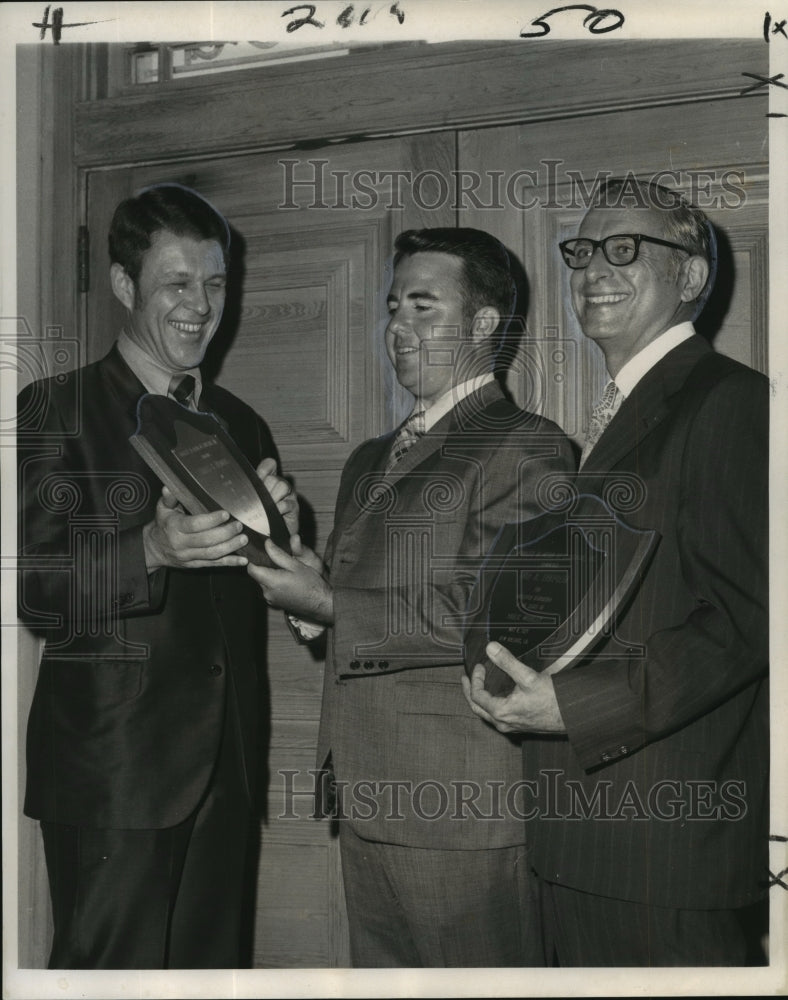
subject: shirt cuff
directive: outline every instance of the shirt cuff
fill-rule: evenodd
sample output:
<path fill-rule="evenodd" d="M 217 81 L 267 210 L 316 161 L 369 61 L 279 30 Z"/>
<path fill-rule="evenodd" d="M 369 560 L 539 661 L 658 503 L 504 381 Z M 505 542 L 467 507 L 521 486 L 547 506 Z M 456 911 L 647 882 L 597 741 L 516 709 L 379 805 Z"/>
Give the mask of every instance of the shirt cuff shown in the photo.
<path fill-rule="evenodd" d="M 308 642 L 323 634 L 325 630 L 325 626 L 306 621 L 289 614 L 286 615 L 288 621 L 301 641 Z"/>

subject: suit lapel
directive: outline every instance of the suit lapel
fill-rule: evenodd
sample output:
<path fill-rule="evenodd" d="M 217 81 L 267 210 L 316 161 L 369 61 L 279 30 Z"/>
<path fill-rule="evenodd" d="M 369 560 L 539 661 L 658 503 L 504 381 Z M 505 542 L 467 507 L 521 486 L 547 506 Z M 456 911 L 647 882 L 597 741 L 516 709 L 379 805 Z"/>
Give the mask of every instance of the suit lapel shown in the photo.
<path fill-rule="evenodd" d="M 342 479 L 344 486 L 340 488 L 340 494 L 337 500 L 332 538 L 338 538 L 368 514 L 378 509 L 374 499 L 379 493 L 372 487 L 383 482 L 385 465 L 396 430 L 365 442 L 351 457 L 343 473 Z"/>
<path fill-rule="evenodd" d="M 394 438 L 402 425 L 362 446 L 349 477 L 354 484 L 356 502 L 346 503 L 335 525 L 334 534 L 338 537 L 353 526 L 354 530 L 362 525 L 366 518 L 380 514 L 380 505 L 374 501 L 381 495 L 372 488 L 373 483 L 385 489 L 393 487 L 408 474 L 415 471 L 444 446 L 451 435 L 462 433 L 467 426 L 475 427 L 479 424 L 479 413 L 504 396 L 497 382 L 489 383 L 470 395 L 446 414 L 406 453 L 389 474 L 385 476 L 385 468 Z M 369 487 L 363 484 L 364 477 L 369 477 Z M 362 503 L 365 496 L 371 498 L 369 503 Z"/>
<path fill-rule="evenodd" d="M 127 446 L 122 454 L 125 471 L 138 475 L 145 479 L 150 489 L 151 504 L 134 515 L 129 515 L 129 521 L 142 523 L 150 517 L 151 506 L 155 504 L 161 491 L 161 481 L 128 441 L 131 436 L 138 428 L 137 411 L 138 400 L 148 391 L 126 363 L 115 345 L 109 353 L 98 363 L 97 367 L 101 382 L 125 425 L 118 428 L 121 437 L 126 439 Z M 115 420 L 114 414 L 102 407 L 102 412 L 96 415 L 95 419 L 104 420 Z M 108 402 L 105 396 L 104 404 Z"/>
<path fill-rule="evenodd" d="M 612 469 L 648 435 L 654 430 L 671 411 L 671 399 L 682 387 L 693 368 L 711 349 L 706 341 L 696 335 L 676 347 L 655 365 L 636 385 L 594 447 L 583 467 L 582 473 Z"/>
<path fill-rule="evenodd" d="M 115 399 L 118 406 L 127 417 L 135 430 L 137 426 L 137 405 L 139 400 L 147 391 L 142 383 L 125 362 L 115 344 L 112 349 L 99 363 L 101 367 L 101 374 Z"/>
<path fill-rule="evenodd" d="M 498 383 L 494 381 L 485 385 L 470 394 L 443 416 L 420 440 L 416 442 L 391 471 L 387 480 L 393 483 L 414 470 L 438 450 L 442 448 L 451 434 L 462 433 L 464 425 L 473 420 L 473 416 L 504 396 Z"/>
<path fill-rule="evenodd" d="M 443 445 L 448 431 L 451 413 L 445 415 L 425 434 L 414 443 L 406 453 L 396 464 L 386 478 L 388 482 L 394 483 L 413 470 Z M 384 454 L 387 461 L 391 445 Z"/>

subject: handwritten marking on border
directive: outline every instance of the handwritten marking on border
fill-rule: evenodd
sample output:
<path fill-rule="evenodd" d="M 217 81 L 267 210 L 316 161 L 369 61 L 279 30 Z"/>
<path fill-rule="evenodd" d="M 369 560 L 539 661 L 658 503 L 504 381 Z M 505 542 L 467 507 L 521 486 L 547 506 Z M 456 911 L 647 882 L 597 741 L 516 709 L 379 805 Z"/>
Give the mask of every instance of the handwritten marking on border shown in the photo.
<path fill-rule="evenodd" d="M 775 875 L 770 869 L 769 874 L 770 880 L 768 884 L 768 889 L 778 885 L 782 888 L 788 891 L 788 884 L 783 880 L 784 876 L 788 875 L 788 868 L 784 868 Z M 780 835 L 769 835 L 770 842 L 788 843 L 788 837 Z"/>
<path fill-rule="evenodd" d="M 785 73 L 778 73 L 771 77 L 764 77 L 758 74 L 744 72 L 741 75 L 757 81 L 756 83 L 743 89 L 740 93 L 740 96 L 769 85 L 774 85 L 788 90 L 788 84 L 780 82 L 784 77 Z"/>
<path fill-rule="evenodd" d="M 520 32 L 520 38 L 537 37 L 543 37 L 550 33 L 551 27 L 546 20 L 559 13 L 576 10 L 589 11 L 582 22 L 591 34 L 603 34 L 620 28 L 624 23 L 625 18 L 621 11 L 614 9 L 602 9 L 586 4 L 573 4 L 554 8 L 534 19 L 531 24 L 543 30 L 531 31 L 524 29 Z M 604 22 L 610 18 L 614 18 L 613 23 L 605 24 Z"/>
<path fill-rule="evenodd" d="M 290 34 L 307 25 L 320 29 L 325 28 L 325 22 L 317 19 L 318 9 L 318 4 L 310 3 L 301 3 L 293 6 L 282 12 L 281 17 L 290 17 L 299 12 L 305 12 L 300 16 L 294 17 L 286 26 L 286 32 Z M 385 8 L 387 4 L 379 4 L 375 7 L 367 5 L 348 4 L 339 14 L 336 18 L 336 24 L 343 28 L 349 28 L 358 20 L 359 26 L 365 26 L 368 22 L 371 13 L 374 20 Z M 400 6 L 399 0 L 395 0 L 388 8 L 387 13 L 396 18 L 400 25 L 405 21 L 405 13 Z M 362 8 L 359 14 L 355 8 Z"/>
<path fill-rule="evenodd" d="M 764 18 L 764 22 L 763 31 L 764 39 L 768 44 L 771 40 L 770 35 L 781 35 L 788 40 L 788 35 L 786 32 L 786 24 L 788 24 L 788 19 L 772 22 L 772 15 L 767 11 Z"/>
<path fill-rule="evenodd" d="M 64 12 L 62 7 L 55 8 L 52 14 L 52 21 L 50 25 L 49 20 L 49 16 L 52 5 L 46 5 L 44 13 L 41 22 L 33 22 L 32 26 L 40 29 L 39 39 L 43 41 L 45 39 L 47 30 L 51 30 L 52 34 L 52 40 L 55 45 L 59 45 L 61 38 L 63 29 L 81 27 L 105 22 L 100 21 L 65 23 L 63 22 Z"/>

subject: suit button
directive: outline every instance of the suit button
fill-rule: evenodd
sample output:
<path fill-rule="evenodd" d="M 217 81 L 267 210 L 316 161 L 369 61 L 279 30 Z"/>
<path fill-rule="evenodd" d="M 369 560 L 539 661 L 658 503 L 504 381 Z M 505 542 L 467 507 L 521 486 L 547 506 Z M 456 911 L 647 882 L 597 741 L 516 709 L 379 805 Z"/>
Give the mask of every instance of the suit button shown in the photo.
<path fill-rule="evenodd" d="M 625 755 L 629 753 L 629 748 L 625 745 L 621 745 L 623 746 L 619 747 L 618 753 L 622 755 Z"/>
<path fill-rule="evenodd" d="M 605 752 L 601 754 L 601 760 L 604 762 L 608 762 L 612 759 L 612 755 L 607 752 Z"/>
<path fill-rule="evenodd" d="M 209 673 L 213 676 L 218 676 L 222 674 L 223 670 L 222 666 L 218 664 L 212 664 L 209 669 Z"/>
<path fill-rule="evenodd" d="M 365 660 L 363 666 L 365 670 L 370 670 L 374 668 L 374 661 L 368 660 L 366 662 Z"/>
<path fill-rule="evenodd" d="M 389 661 L 385 660 L 381 660 L 383 661 L 379 661 L 379 667 L 384 670 L 389 668 Z"/>
<path fill-rule="evenodd" d="M 354 660 L 350 662 L 350 669 L 352 670 L 356 670 L 360 669 L 361 664 L 358 660 Z"/>

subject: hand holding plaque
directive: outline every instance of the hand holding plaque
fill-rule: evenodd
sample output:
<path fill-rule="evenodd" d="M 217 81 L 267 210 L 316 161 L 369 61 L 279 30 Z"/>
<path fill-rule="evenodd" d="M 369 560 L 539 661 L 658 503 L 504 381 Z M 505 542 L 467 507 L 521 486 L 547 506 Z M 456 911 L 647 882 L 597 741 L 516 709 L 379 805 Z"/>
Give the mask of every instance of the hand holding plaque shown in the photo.
<path fill-rule="evenodd" d="M 507 696 L 515 684 L 506 673 L 487 661 L 484 648 L 493 639 L 535 670 L 553 673 L 577 661 L 609 633 L 616 614 L 636 584 L 659 539 L 658 532 L 635 530 L 616 517 L 598 496 L 580 496 L 570 511 L 550 512 L 528 521 L 508 524 L 501 529 L 479 572 L 466 615 L 465 640 L 465 666 L 469 677 L 477 663 L 487 663 L 486 690 L 493 694 Z"/>
<path fill-rule="evenodd" d="M 269 537 L 286 552 L 290 551 L 289 532 L 276 504 L 250 463 L 214 414 L 193 412 L 164 396 L 145 394 L 139 401 L 137 411 L 138 429 L 129 442 L 190 515 L 224 509 L 243 525 L 250 542 L 237 552 L 257 565 L 272 565 L 265 549 L 265 541 Z"/>

